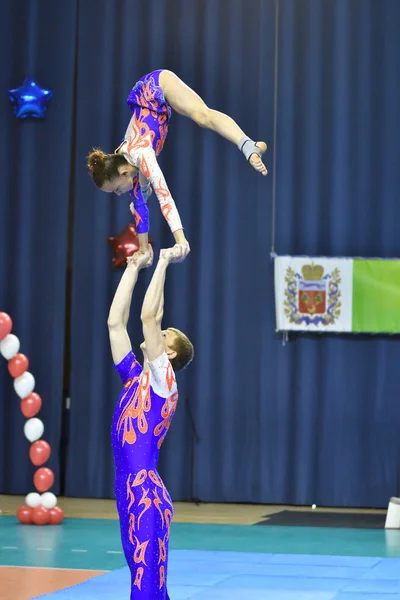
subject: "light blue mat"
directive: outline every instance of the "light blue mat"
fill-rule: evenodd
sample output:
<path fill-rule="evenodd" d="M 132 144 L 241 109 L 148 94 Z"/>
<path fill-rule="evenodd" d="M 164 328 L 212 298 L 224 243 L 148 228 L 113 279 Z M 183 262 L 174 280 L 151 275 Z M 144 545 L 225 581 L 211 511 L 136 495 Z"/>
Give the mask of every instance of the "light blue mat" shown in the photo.
<path fill-rule="evenodd" d="M 228 525 L 180 523 L 172 523 L 169 549 L 175 551 L 204 551 L 227 552 L 235 552 L 242 562 L 247 561 L 246 554 L 261 553 L 265 558 L 277 554 L 281 565 L 281 555 L 314 555 L 313 566 L 331 566 L 325 557 L 318 563 L 320 555 L 335 558 L 339 556 L 364 557 L 400 558 L 400 530 L 379 530 L 302 527 Z M 66 518 L 62 525 L 55 527 L 20 526 L 15 516 L 0 516 L 0 565 L 79 569 L 111 571 L 125 567 L 126 563 L 122 550 L 118 520 L 80 519 Z M 340 566 L 349 567 L 354 564 L 350 562 Z M 298 564 L 293 556 L 290 564 Z M 43 547 L 52 551 L 42 551 Z M 367 561 L 363 566 L 371 564 Z"/>
<path fill-rule="evenodd" d="M 370 600 L 400 600 L 400 560 L 387 558 L 306 555 L 288 555 L 182 550 L 171 550 L 169 560 L 168 589 L 171 600 Z M 40 598 L 59 600 L 126 600 L 130 594 L 130 574 L 127 567 L 94 578 L 85 583 Z"/>

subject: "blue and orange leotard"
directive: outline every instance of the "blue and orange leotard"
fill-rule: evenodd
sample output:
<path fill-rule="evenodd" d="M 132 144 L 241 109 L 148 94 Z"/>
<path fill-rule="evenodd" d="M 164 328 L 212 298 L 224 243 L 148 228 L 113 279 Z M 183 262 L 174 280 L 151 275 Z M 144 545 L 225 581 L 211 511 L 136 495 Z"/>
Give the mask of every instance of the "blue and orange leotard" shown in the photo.
<path fill-rule="evenodd" d="M 180 216 L 157 161 L 157 157 L 163 148 L 168 132 L 168 126 L 171 115 L 171 108 L 165 99 L 163 90 L 159 84 L 159 77 L 162 70 L 157 70 L 141 78 L 135 85 L 128 96 L 127 103 L 132 111 L 132 116 L 122 143 L 117 151 L 124 156 L 129 163 L 138 168 L 151 185 L 158 199 L 162 213 L 172 232 L 182 228 Z M 136 228 L 138 233 L 146 233 L 149 229 L 149 215 L 145 197 L 140 187 L 138 175 L 133 179 L 133 188 L 131 192 L 135 209 Z"/>
<path fill-rule="evenodd" d="M 168 543 L 173 510 L 171 498 L 157 470 L 158 459 L 161 446 L 166 436 L 176 409 L 178 398 L 177 387 L 174 372 L 165 352 L 156 360 L 149 364 L 149 371 L 144 371 L 131 351 L 116 367 L 124 385 L 114 412 L 112 430 L 112 440 L 115 468 L 115 491 L 123 549 L 131 574 L 131 600 L 169 600 L 166 587 L 168 556 Z"/>

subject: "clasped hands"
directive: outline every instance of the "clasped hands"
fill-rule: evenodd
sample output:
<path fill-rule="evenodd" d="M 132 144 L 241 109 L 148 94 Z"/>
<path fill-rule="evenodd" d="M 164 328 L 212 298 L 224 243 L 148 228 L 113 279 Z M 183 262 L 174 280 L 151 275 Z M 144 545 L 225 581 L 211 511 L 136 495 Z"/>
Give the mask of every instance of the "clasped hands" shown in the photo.
<path fill-rule="evenodd" d="M 152 246 L 150 244 L 145 251 L 139 250 L 130 257 L 127 258 L 127 266 L 129 267 L 133 266 L 139 269 L 147 268 L 151 266 L 153 262 L 154 255 Z M 166 261 L 169 264 L 182 262 L 187 255 L 189 251 L 186 244 L 175 244 L 173 247 L 160 250 L 160 260 Z"/>

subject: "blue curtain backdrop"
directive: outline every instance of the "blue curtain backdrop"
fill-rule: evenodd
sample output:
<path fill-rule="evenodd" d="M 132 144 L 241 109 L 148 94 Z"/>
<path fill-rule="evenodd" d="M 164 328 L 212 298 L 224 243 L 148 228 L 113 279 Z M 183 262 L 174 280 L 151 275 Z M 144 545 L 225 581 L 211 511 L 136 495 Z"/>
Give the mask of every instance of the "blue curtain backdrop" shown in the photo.
<path fill-rule="evenodd" d="M 240 0 L 169 0 L 129 1 L 77 0 L 62 8 L 44 0 L 26 3 L 26 13 L 9 5 L 0 26 L 10 63 L 0 69 L 3 94 L 1 157 L 3 194 L 0 211 L 0 309 L 11 313 L 44 399 L 43 417 L 63 490 L 68 496 L 113 497 L 113 471 L 110 437 L 111 417 L 121 386 L 113 370 L 106 328 L 107 311 L 122 271 L 113 270 L 106 238 L 121 231 L 129 219 L 128 198 L 112 198 L 96 190 L 85 172 L 85 155 L 94 144 L 113 151 L 123 135 L 130 116 L 124 100 L 137 78 L 156 68 L 171 68 L 203 97 L 208 105 L 231 115 L 254 138 L 268 140 L 268 179 L 255 175 L 233 145 L 175 114 L 160 161 L 182 217 L 193 252 L 183 264 L 172 266 L 168 274 L 165 323 L 184 329 L 194 341 L 197 360 L 180 378 L 180 405 L 161 455 L 160 470 L 174 500 L 195 497 L 205 501 L 311 504 L 345 506 L 385 506 L 390 495 L 399 493 L 400 473 L 398 381 L 396 375 L 399 342 L 397 338 L 295 335 L 285 348 L 274 330 L 273 267 L 269 255 L 272 241 L 277 253 L 370 256 L 399 256 L 398 240 L 400 159 L 397 144 L 400 117 L 399 46 L 400 3 L 393 0 L 255 0 L 250 4 Z M 22 437 L 23 420 L 3 361 L 0 382 L 0 492 L 23 493 L 30 491 L 32 470 L 27 461 L 28 444 Z M 45 122 L 22 124 L 13 118 L 5 91 L 20 84 L 27 73 L 36 76 L 41 84 L 54 90 Z M 154 197 L 150 200 L 151 232 L 157 250 L 172 240 Z M 140 306 L 150 273 L 141 276 L 133 306 L 130 332 L 136 350 L 141 340 Z M 67 420 L 63 405 L 63 367 L 71 403 Z M 276 231 L 271 238 L 271 205 L 276 204 Z M 63 425 L 65 448 L 59 453 Z"/>
<path fill-rule="evenodd" d="M 398 224 L 400 217 L 400 154 L 398 150 L 400 83 L 400 61 L 398 27 L 400 23 L 400 4 L 394 0 L 381 3 L 374 0 L 299 0 L 280 0 L 279 21 L 278 133 L 277 138 L 277 216 L 276 249 L 278 253 L 341 256 L 391 257 L 400 255 Z M 400 422 L 399 387 L 396 364 L 400 346 L 399 338 L 357 336 L 293 337 L 287 348 L 278 348 L 273 335 L 262 336 L 263 358 L 270 364 L 263 374 L 265 401 L 261 404 L 265 438 L 259 449 L 260 471 L 266 477 L 258 489 L 258 498 L 269 496 L 284 502 L 345 506 L 385 506 L 389 496 L 400 492 L 400 450 L 398 435 Z M 269 318 L 261 329 L 272 329 Z"/>

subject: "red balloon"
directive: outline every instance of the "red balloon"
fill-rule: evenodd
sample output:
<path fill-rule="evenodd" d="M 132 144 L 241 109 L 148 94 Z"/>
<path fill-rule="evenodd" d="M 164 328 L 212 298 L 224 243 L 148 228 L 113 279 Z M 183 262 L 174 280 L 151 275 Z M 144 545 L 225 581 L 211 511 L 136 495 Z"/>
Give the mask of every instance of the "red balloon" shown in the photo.
<path fill-rule="evenodd" d="M 37 393 L 33 392 L 21 400 L 21 410 L 23 414 L 26 418 L 30 418 L 35 416 L 40 410 L 42 403 L 42 399 Z"/>
<path fill-rule="evenodd" d="M 108 242 L 114 253 L 114 257 L 112 261 L 112 266 L 115 267 L 125 266 L 127 257 L 133 255 L 139 248 L 139 243 L 136 230 L 133 224 L 129 223 L 123 231 L 119 235 L 112 237 L 108 237 Z"/>
<path fill-rule="evenodd" d="M 21 376 L 24 372 L 28 370 L 29 364 L 29 360 L 24 354 L 18 353 L 12 358 L 8 362 L 8 369 L 11 376 L 15 378 Z"/>
<path fill-rule="evenodd" d="M 50 519 L 49 524 L 52 525 L 57 525 L 61 523 L 63 521 L 64 517 L 64 513 L 63 509 L 57 506 L 55 507 L 49 511 L 50 515 Z"/>
<path fill-rule="evenodd" d="M 33 508 L 30 507 L 26 505 L 22 505 L 18 510 L 16 514 L 17 517 L 20 523 L 25 524 L 32 524 L 32 516 Z"/>
<path fill-rule="evenodd" d="M 35 472 L 33 480 L 36 488 L 38 492 L 44 492 L 50 489 L 54 482 L 54 475 L 51 469 L 44 467 L 42 467 Z"/>
<path fill-rule="evenodd" d="M 51 452 L 51 447 L 46 441 L 42 440 L 38 440 L 31 445 L 29 452 L 30 459 L 32 463 L 36 466 L 40 466 L 47 462 L 50 456 Z"/>
<path fill-rule="evenodd" d="M 50 511 L 44 507 L 40 505 L 35 507 L 34 506 L 32 513 L 32 520 L 34 524 L 39 525 L 45 525 L 49 524 L 50 520 Z"/>
<path fill-rule="evenodd" d="M 2 340 L 11 332 L 12 328 L 12 322 L 11 317 L 7 314 L 8 313 L 0 312 L 0 341 Z"/>

